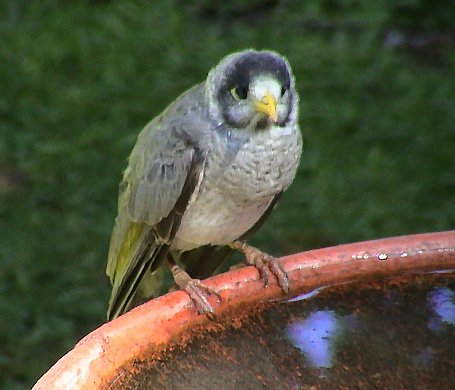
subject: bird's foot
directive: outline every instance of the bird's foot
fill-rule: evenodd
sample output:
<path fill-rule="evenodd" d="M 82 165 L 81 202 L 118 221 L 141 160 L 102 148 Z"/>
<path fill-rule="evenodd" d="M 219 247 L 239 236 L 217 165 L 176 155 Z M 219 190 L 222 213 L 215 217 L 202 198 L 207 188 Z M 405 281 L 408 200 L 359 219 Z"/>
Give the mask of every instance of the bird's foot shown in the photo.
<path fill-rule="evenodd" d="M 232 248 L 240 251 L 244 253 L 246 263 L 257 268 L 264 283 L 264 286 L 267 286 L 269 281 L 269 273 L 272 273 L 275 277 L 282 291 L 287 294 L 289 291 L 289 280 L 287 274 L 279 262 L 276 258 L 260 250 L 241 241 L 235 241 L 229 246 Z"/>
<path fill-rule="evenodd" d="M 209 295 L 215 295 L 218 302 L 221 302 L 221 296 L 215 289 L 202 283 L 199 279 L 194 279 L 190 277 L 190 275 L 177 265 L 173 265 L 171 269 L 175 282 L 180 289 L 188 293 L 196 308 L 199 314 L 205 314 L 211 317 L 215 317 L 215 312 L 208 300 Z"/>

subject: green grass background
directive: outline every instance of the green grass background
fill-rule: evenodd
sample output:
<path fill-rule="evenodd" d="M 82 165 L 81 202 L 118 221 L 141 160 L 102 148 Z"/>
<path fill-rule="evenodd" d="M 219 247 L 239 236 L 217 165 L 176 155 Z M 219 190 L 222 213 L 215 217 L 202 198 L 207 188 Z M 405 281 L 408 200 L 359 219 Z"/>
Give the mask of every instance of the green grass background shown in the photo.
<path fill-rule="evenodd" d="M 110 287 L 104 273 L 109 237 L 116 211 L 118 181 L 139 130 L 182 91 L 205 78 L 207 71 L 229 52 L 249 47 L 274 49 L 287 56 L 294 69 L 301 98 L 301 126 L 305 142 L 300 171 L 292 188 L 285 195 L 275 213 L 252 242 L 273 253 L 283 254 L 321 246 L 403 234 L 451 229 L 455 227 L 455 78 L 454 3 L 410 0 L 368 2 L 351 0 L 299 1 L 257 0 L 216 3 L 208 0 L 176 1 L 81 1 L 77 2 L 4 0 L 0 4 L 0 389 L 26 389 L 80 338 L 103 322 Z"/>

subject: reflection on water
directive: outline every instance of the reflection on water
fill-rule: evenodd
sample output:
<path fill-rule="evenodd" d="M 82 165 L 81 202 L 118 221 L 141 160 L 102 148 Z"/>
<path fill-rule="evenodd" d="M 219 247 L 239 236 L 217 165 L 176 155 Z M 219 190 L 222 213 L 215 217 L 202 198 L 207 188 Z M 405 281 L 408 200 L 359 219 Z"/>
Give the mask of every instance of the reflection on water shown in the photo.
<path fill-rule="evenodd" d="M 351 314 L 337 317 L 335 311 L 331 310 L 324 310 L 311 313 L 307 318 L 295 321 L 286 326 L 285 333 L 288 338 L 294 346 L 302 351 L 309 363 L 314 367 L 323 368 L 327 368 L 331 367 L 337 341 L 346 334 L 346 332 L 354 331 L 358 324 L 357 317 L 355 314 Z"/>
<path fill-rule="evenodd" d="M 338 322 L 333 311 L 316 311 L 303 320 L 298 320 L 287 326 L 285 332 L 293 345 L 301 350 L 305 355 L 311 364 L 316 367 L 330 367 L 332 363 L 333 347 L 333 340 L 337 332 Z"/>
<path fill-rule="evenodd" d="M 348 315 L 340 315 L 330 308 L 325 310 L 319 310 L 309 313 L 304 317 L 295 319 L 285 327 L 284 333 L 291 343 L 302 352 L 309 365 L 319 368 L 330 368 L 333 364 L 333 360 L 336 355 L 337 345 L 343 344 L 342 337 L 356 337 L 349 334 L 359 325 L 369 327 L 371 312 L 365 316 L 352 314 Z M 435 287 L 426 294 L 427 305 L 430 310 L 429 314 L 416 308 L 410 312 L 413 316 L 428 314 L 426 325 L 431 331 L 445 331 L 449 325 L 455 325 L 455 292 L 447 287 Z M 381 310 L 385 314 L 392 308 L 401 306 L 405 304 L 399 291 L 393 289 L 386 292 L 376 308 L 379 321 Z M 424 345 L 417 349 L 411 360 L 417 367 L 429 368 L 432 364 L 435 352 L 431 345 Z M 291 303 L 313 298 L 321 292 L 323 287 L 298 296 L 287 301 Z M 401 327 L 395 329 L 390 327 L 383 330 L 390 333 L 402 331 Z M 371 342 L 380 338 L 379 334 L 371 334 Z M 419 324 L 418 318 L 413 318 L 412 326 Z M 402 313 L 404 319 L 409 319 L 406 313 Z"/>
<path fill-rule="evenodd" d="M 430 320 L 432 324 L 428 324 L 430 328 L 435 329 L 436 322 L 438 324 L 436 328 L 440 328 L 440 323 L 444 322 L 450 324 L 455 325 L 455 293 L 448 288 L 442 287 L 437 287 L 432 290 L 427 296 L 428 302 L 430 306 L 436 315 Z"/>
<path fill-rule="evenodd" d="M 289 302 L 294 302 L 298 301 L 305 300 L 315 297 L 317 295 L 327 287 L 320 287 L 305 293 L 297 295 L 297 296 L 286 301 Z"/>

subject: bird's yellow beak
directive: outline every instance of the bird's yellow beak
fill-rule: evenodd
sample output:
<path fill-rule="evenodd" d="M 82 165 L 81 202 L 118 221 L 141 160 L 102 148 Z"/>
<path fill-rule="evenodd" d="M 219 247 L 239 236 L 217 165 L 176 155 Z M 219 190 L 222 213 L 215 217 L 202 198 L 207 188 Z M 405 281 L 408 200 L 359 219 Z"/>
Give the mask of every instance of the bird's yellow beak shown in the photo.
<path fill-rule="evenodd" d="M 266 93 L 262 100 L 254 103 L 257 111 L 260 112 L 267 114 L 271 119 L 274 122 L 278 121 L 277 120 L 277 116 L 276 107 L 277 106 L 275 98 L 269 93 Z"/>

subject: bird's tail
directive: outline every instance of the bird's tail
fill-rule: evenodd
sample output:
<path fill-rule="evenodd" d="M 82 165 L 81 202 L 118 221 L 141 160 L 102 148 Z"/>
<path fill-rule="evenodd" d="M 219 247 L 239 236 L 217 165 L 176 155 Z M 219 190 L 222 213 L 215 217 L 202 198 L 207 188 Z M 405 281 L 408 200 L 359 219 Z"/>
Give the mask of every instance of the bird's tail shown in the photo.
<path fill-rule="evenodd" d="M 126 312 L 143 301 L 145 297 L 143 296 L 146 292 L 141 289 L 140 285 L 145 276 L 149 279 L 154 279 L 153 281 L 147 280 L 148 292 L 155 290 L 160 290 L 162 283 L 162 272 L 158 269 L 164 259 L 169 252 L 169 245 L 161 244 L 157 244 L 151 228 L 145 224 L 139 223 L 130 223 L 117 253 L 110 253 L 109 265 L 107 271 L 113 285 L 107 313 L 107 319 L 111 320 Z"/>

